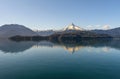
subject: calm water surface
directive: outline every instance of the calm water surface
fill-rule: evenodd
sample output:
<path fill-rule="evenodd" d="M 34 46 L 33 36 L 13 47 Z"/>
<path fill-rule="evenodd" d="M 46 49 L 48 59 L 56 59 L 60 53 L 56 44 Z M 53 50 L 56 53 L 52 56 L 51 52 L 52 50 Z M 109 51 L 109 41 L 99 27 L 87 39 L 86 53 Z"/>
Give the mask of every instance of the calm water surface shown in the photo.
<path fill-rule="evenodd" d="M 16 42 L 8 40 L 0 40 L 0 79 L 120 79 L 120 41 L 118 40 L 111 41 L 107 42 L 106 41 L 101 43 L 102 42 L 94 42 L 82 43 L 77 44 L 73 43 L 54 43 L 46 41 L 36 42 L 30 41 Z"/>

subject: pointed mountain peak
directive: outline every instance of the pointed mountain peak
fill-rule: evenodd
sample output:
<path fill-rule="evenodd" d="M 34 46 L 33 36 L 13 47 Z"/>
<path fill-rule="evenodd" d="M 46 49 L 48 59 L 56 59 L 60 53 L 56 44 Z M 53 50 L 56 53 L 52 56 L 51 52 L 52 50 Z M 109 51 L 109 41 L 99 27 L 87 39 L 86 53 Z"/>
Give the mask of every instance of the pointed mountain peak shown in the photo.
<path fill-rule="evenodd" d="M 71 26 L 75 26 L 75 24 L 73 23 L 71 23 Z"/>
<path fill-rule="evenodd" d="M 82 31 L 83 29 L 84 28 L 79 28 L 81 27 L 74 25 L 76 24 L 71 23 L 73 24 L 71 24 L 64 28 L 64 31 L 74 30 L 78 30 L 77 31 L 79 30 Z"/>

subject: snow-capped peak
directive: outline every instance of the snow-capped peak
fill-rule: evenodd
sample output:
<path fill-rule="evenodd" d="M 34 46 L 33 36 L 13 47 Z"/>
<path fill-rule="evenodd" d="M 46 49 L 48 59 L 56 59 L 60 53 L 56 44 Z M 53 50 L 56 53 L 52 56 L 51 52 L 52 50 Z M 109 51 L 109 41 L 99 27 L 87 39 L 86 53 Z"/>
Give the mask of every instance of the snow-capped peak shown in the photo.
<path fill-rule="evenodd" d="M 83 28 L 81 28 L 78 26 L 77 26 L 72 23 L 73 24 L 71 24 L 64 28 L 64 31 L 71 30 L 78 30 L 76 31 L 80 30 L 78 31 L 83 31 Z"/>

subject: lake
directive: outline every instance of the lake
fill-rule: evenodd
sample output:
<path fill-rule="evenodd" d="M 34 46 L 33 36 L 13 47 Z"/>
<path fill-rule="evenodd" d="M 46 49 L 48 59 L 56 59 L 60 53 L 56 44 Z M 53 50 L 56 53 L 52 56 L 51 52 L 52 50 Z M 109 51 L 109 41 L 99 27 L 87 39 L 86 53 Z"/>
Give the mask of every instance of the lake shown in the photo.
<path fill-rule="evenodd" d="M 0 79 L 120 79 L 120 41 L 119 39 L 111 40 L 86 40 L 80 40 L 79 42 L 73 41 L 69 40 L 71 41 L 52 42 L 48 41 L 20 41 L 20 42 L 8 40 L 9 39 L 0 39 Z"/>

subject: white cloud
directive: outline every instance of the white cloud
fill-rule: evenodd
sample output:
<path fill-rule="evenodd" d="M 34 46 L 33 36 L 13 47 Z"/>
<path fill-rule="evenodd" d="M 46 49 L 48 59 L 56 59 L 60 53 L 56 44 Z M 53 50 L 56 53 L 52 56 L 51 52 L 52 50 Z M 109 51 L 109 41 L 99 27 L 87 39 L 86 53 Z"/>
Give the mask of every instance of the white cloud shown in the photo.
<path fill-rule="evenodd" d="M 90 30 L 99 29 L 106 30 L 110 29 L 110 25 L 89 25 L 85 27 L 85 29 Z"/>
<path fill-rule="evenodd" d="M 110 29 L 110 25 L 105 25 L 101 28 L 104 30 L 106 30 Z"/>

